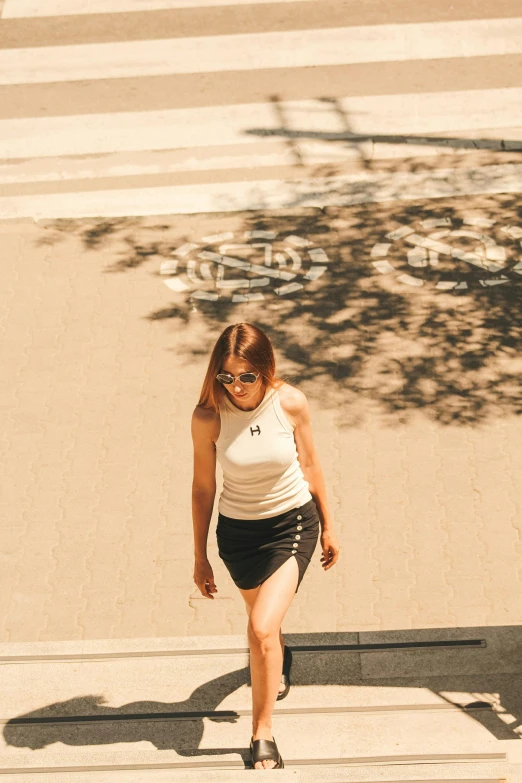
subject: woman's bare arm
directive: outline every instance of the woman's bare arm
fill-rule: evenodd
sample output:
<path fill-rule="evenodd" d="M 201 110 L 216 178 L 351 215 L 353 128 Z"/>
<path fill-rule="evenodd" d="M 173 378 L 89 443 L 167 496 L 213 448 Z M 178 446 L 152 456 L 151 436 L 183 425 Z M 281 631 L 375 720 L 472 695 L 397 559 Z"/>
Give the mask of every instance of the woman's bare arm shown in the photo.
<path fill-rule="evenodd" d="M 322 470 L 313 440 L 308 402 L 306 396 L 299 390 L 285 383 L 280 399 L 283 410 L 290 422 L 295 426 L 294 433 L 299 462 L 313 498 L 316 504 L 321 524 L 321 542 L 323 553 L 321 558 L 322 566 L 325 571 L 332 567 L 338 561 L 340 546 L 333 529 L 327 498 L 326 489 Z"/>
<path fill-rule="evenodd" d="M 299 461 L 313 498 L 316 504 L 320 517 L 322 530 L 326 531 L 330 529 L 332 523 L 327 498 L 326 488 L 323 473 L 313 439 L 309 408 L 306 396 L 299 390 L 292 387 L 285 400 L 285 404 L 295 425 L 294 434 Z"/>
<path fill-rule="evenodd" d="M 325 532 L 331 529 L 332 522 L 328 504 L 324 477 L 313 438 L 309 407 L 305 394 L 298 389 L 285 383 L 281 390 L 280 399 L 283 410 L 289 421 L 294 427 L 294 436 L 300 465 L 318 510 L 321 522 L 322 531 Z"/>
<path fill-rule="evenodd" d="M 191 427 L 194 450 L 194 466 L 192 488 L 192 509 L 194 533 L 194 552 L 196 560 L 206 560 L 208 532 L 216 493 L 216 462 L 215 441 L 219 432 L 219 417 L 212 411 L 198 406 L 193 413 Z"/>

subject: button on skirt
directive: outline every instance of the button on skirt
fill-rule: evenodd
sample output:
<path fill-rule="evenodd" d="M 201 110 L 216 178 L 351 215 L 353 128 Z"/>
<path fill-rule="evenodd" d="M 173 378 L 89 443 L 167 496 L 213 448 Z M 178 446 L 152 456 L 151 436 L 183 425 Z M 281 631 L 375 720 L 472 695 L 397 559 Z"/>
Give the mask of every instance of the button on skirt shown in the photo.
<path fill-rule="evenodd" d="M 289 557 L 296 557 L 299 573 L 297 591 L 310 561 L 318 540 L 320 522 L 316 505 L 313 499 L 301 506 L 272 517 L 255 520 L 234 519 L 218 513 L 216 533 L 219 555 L 227 568 L 235 584 L 242 589 L 251 589 L 257 587 L 276 571 Z"/>

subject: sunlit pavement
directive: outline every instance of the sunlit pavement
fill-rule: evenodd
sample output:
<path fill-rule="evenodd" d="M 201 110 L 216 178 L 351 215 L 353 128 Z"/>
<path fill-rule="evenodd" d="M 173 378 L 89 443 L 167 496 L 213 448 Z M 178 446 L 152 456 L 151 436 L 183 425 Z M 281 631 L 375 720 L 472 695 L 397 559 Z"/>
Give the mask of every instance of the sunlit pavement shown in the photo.
<path fill-rule="evenodd" d="M 337 1 L 240 4 L 234 9 L 165 0 L 138 11 L 132 0 L 117 7 L 7 0 L 3 5 L 0 92 L 0 149 L 3 343 L 2 374 L 4 508 L 1 633 L 5 641 L 107 638 L 244 631 L 244 607 L 218 557 L 212 520 L 209 547 L 219 591 L 214 602 L 202 598 L 192 584 L 191 455 L 189 424 L 212 343 L 225 324 L 248 319 L 265 328 L 274 341 L 282 374 L 308 393 L 342 555 L 336 568 L 322 572 L 319 549 L 285 622 L 293 631 L 406 629 L 520 622 L 520 502 L 516 484 L 521 424 L 519 299 L 522 282 L 520 182 L 520 18 L 514 3 L 460 3 L 458 8 L 379 2 L 357 14 Z"/>
<path fill-rule="evenodd" d="M 2 702 L 5 719 L 0 765 L 6 781 L 75 783 L 80 779 L 190 783 L 203 775 L 213 783 L 246 782 L 251 705 L 244 606 L 217 555 L 212 519 L 209 552 L 219 591 L 213 602 L 200 596 L 192 582 L 191 455 L 189 423 L 213 340 L 225 323 L 246 319 L 262 325 L 275 341 L 281 373 L 309 393 L 316 439 L 343 554 L 337 566 L 323 573 L 317 552 L 284 622 L 285 639 L 294 651 L 293 684 L 288 700 L 276 705 L 273 730 L 285 759 L 284 777 L 303 783 L 402 781 L 520 781 L 520 517 L 516 477 L 520 438 L 517 207 L 512 195 L 418 203 L 233 215 L 2 224 L 4 346 L 2 386 L 4 465 Z M 263 281 L 256 267 L 266 265 L 268 284 L 254 287 L 265 298 L 232 302 L 242 280 Z M 215 252 L 226 243 L 239 245 L 229 257 Z M 274 291 L 290 283 L 301 286 L 286 294 Z M 244 263 L 230 267 L 214 255 Z"/>
<path fill-rule="evenodd" d="M 285 621 L 289 631 L 350 631 L 513 624 L 520 621 L 520 518 L 516 474 L 520 437 L 519 345 L 520 245 L 517 197 L 502 195 L 489 197 L 229 215 L 2 224 L 4 321 L 3 374 L 4 437 L 3 632 L 5 641 L 244 632 L 246 619 L 242 602 L 218 557 L 212 519 L 209 552 L 219 591 L 214 602 L 201 597 L 192 582 L 192 533 L 190 513 L 191 449 L 189 423 L 213 340 L 226 323 L 249 319 L 267 330 L 275 343 L 281 373 L 307 392 L 337 531 L 343 547 L 341 561 L 326 574 L 321 570 L 319 548 Z M 244 268 L 226 266 L 211 256 L 226 244 L 244 245 L 231 250 Z M 296 288 L 286 295 L 275 291 L 293 283 Z M 244 289 L 244 280 L 268 283 Z"/>
<path fill-rule="evenodd" d="M 336 0 L 239 1 L 227 7 L 214 0 L 130 0 L 0 0 L 0 201 L 1 443 L 0 626 L 3 733 L 0 768 L 6 783 L 105 781 L 175 781 L 242 782 L 247 772 L 251 704 L 244 605 L 218 555 L 213 514 L 208 547 L 219 593 L 210 601 L 193 584 L 190 421 L 213 343 L 225 325 L 246 319 L 266 329 L 276 348 L 279 374 L 306 392 L 341 553 L 338 565 L 323 573 L 320 544 L 283 624 L 285 639 L 295 652 L 290 698 L 276 705 L 273 728 L 287 765 L 281 780 L 333 783 L 419 780 L 494 783 L 522 780 L 520 671 L 522 560 L 520 492 L 522 293 L 521 16 L 513 0 L 411 3 L 395 0 L 350 4 Z"/>

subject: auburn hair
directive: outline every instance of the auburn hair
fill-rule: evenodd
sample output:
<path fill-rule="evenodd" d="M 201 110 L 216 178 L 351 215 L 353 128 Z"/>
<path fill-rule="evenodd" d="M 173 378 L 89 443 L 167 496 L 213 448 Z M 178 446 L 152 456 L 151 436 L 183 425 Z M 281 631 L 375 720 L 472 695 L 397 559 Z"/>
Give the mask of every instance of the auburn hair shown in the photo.
<path fill-rule="evenodd" d="M 216 379 L 216 375 L 222 370 L 222 364 L 227 357 L 232 356 L 246 360 L 257 372 L 261 373 L 262 380 L 266 387 L 278 386 L 283 381 L 276 377 L 275 356 L 270 338 L 260 329 L 252 324 L 242 322 L 227 327 L 221 334 L 217 340 L 212 351 L 203 384 L 198 404 L 203 407 L 212 409 L 217 413 L 219 409 L 219 402 L 226 393 L 221 383 Z"/>

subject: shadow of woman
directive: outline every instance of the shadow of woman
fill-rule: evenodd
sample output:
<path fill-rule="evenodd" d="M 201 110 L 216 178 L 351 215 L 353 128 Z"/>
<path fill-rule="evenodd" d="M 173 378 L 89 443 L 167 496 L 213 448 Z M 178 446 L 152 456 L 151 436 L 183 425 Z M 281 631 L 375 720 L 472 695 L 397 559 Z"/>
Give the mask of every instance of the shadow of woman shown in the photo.
<path fill-rule="evenodd" d="M 522 627 L 465 628 L 467 637 L 487 636 L 488 645 L 479 649 L 390 650 L 370 653 L 357 650 L 314 649 L 313 654 L 295 655 L 291 681 L 297 686 L 342 686 L 373 689 L 391 688 L 427 690 L 438 696 L 440 700 L 462 711 L 499 740 L 520 740 L 522 736 L 522 671 L 520 665 L 520 652 L 522 648 Z M 235 723 L 242 717 L 250 716 L 250 710 L 219 710 L 219 705 L 232 693 L 250 682 L 249 666 L 222 675 L 202 684 L 193 691 L 188 699 L 173 702 L 135 701 L 116 707 L 107 706 L 102 695 L 81 696 L 52 704 L 9 720 L 4 727 L 4 738 L 7 745 L 35 750 L 42 749 L 56 742 L 74 746 L 114 745 L 118 743 L 150 742 L 158 750 L 173 750 L 181 757 L 215 756 L 237 754 L 249 768 L 249 752 L 247 747 L 200 748 L 204 730 L 204 720 Z M 315 635 L 306 634 L 287 639 L 296 652 L 306 652 Z M 394 635 L 384 631 L 377 641 L 389 642 Z M 425 638 L 430 632 L 411 632 L 412 638 Z M 438 635 L 454 635 L 453 629 L 443 629 Z M 331 644 L 347 642 L 340 635 L 338 640 L 331 638 Z M 377 662 L 370 666 L 371 656 L 380 656 Z M 297 707 L 296 713 L 308 711 Z"/>
<path fill-rule="evenodd" d="M 231 693 L 249 682 L 248 667 L 227 673 L 196 688 L 187 700 L 165 703 L 154 701 L 137 701 L 114 707 L 106 706 L 104 695 L 92 695 L 82 696 L 55 703 L 9 720 L 5 726 L 3 734 L 7 745 L 35 750 L 42 749 L 56 742 L 74 746 L 87 746 L 122 743 L 149 742 L 160 750 L 173 750 L 181 756 L 208 756 L 238 753 L 245 761 L 248 754 L 248 747 L 238 748 L 231 747 L 199 749 L 204 729 L 204 717 L 214 721 L 236 723 L 241 714 L 232 710 L 220 711 L 215 708 Z"/>

